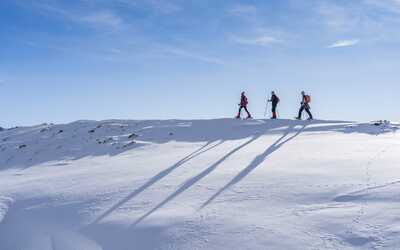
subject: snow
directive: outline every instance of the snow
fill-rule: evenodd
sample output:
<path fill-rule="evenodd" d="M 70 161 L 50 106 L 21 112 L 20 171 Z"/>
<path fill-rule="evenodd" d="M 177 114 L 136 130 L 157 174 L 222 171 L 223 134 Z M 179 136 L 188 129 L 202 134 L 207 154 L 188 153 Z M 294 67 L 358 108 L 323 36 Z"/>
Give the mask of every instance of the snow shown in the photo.
<path fill-rule="evenodd" d="M 7 129 L 0 132 L 0 250 L 56 250 L 212 249 L 400 249 L 400 221 L 399 217 L 400 185 L 400 139 L 397 132 L 399 125 L 388 122 L 360 123 L 341 121 L 245 120 L 218 119 L 214 120 L 185 120 L 135 121 L 129 120 L 79 121 L 68 124 L 43 124 L 36 126 Z"/>

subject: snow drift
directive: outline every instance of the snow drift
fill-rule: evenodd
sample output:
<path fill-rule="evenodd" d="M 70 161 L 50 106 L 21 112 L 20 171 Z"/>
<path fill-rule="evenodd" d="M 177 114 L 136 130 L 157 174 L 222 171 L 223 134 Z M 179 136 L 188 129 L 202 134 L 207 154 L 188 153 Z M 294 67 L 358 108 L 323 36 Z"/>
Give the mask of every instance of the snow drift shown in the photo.
<path fill-rule="evenodd" d="M 0 132 L 0 250 L 36 249 L 40 250 L 55 249 L 115 250 L 138 249 L 400 249 L 400 223 L 398 216 L 398 208 L 400 183 L 398 126 L 389 122 L 359 123 L 336 121 L 248 120 L 219 119 L 207 120 L 131 121 L 120 120 L 98 121 L 82 121 L 58 125 L 48 124 L 4 130 Z"/>

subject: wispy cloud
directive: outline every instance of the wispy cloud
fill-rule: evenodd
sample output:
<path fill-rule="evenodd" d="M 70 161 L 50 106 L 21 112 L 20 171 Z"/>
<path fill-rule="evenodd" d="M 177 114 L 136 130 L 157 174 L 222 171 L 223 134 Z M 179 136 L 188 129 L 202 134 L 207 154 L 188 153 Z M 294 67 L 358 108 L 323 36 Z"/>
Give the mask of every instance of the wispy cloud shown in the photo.
<path fill-rule="evenodd" d="M 0 86 L 4 86 L 9 84 L 10 80 L 10 79 L 5 78 L 1 78 L 0 81 Z"/>
<path fill-rule="evenodd" d="M 203 55 L 198 53 L 185 50 L 180 48 L 170 47 L 164 47 L 163 50 L 163 52 L 177 56 L 191 59 L 207 63 L 215 64 L 220 65 L 225 65 L 226 63 L 224 60 L 217 58 Z"/>
<path fill-rule="evenodd" d="M 182 6 L 181 6 L 176 3 L 171 2 L 173 1 L 159 0 L 148 0 L 149 2 L 149 3 L 153 9 L 163 14 L 170 14 L 178 12 L 182 10 Z"/>
<path fill-rule="evenodd" d="M 254 15 L 257 13 L 257 9 L 255 6 L 247 4 L 237 4 L 228 9 L 228 14 L 236 16 L 243 16 Z"/>
<path fill-rule="evenodd" d="M 400 13 L 400 0 L 364 0 L 364 3 L 375 7 L 380 8 L 387 11 L 395 13 Z"/>
<path fill-rule="evenodd" d="M 284 42 L 283 41 L 272 36 L 267 35 L 263 35 L 261 36 L 252 38 L 248 38 L 238 37 L 233 38 L 233 41 L 240 44 L 258 46 L 271 46 L 269 45 L 276 44 Z"/>
<path fill-rule="evenodd" d="M 100 11 L 98 12 L 90 13 L 85 16 L 77 18 L 76 16 L 72 17 L 75 21 L 82 22 L 97 28 L 102 28 L 111 29 L 115 30 L 123 28 L 125 26 L 124 22 L 121 17 L 117 16 L 117 15 L 110 11 Z"/>
<path fill-rule="evenodd" d="M 56 3 L 47 1 L 41 1 L 39 2 L 33 2 L 32 5 L 35 9 L 43 14 L 50 15 L 60 18 L 72 23 L 89 26 L 93 28 L 99 29 L 110 30 L 119 30 L 123 28 L 127 25 L 121 16 L 118 15 L 113 9 L 108 7 L 100 8 L 87 8 L 83 1 L 80 7 L 76 8 L 66 7 Z"/>
<path fill-rule="evenodd" d="M 346 1 L 341 3 L 325 1 L 318 4 L 316 8 L 317 13 L 323 24 L 329 29 L 326 30 L 330 33 L 339 33 L 348 35 L 350 33 L 357 36 L 362 36 L 369 39 L 376 40 L 380 37 L 380 39 L 386 39 L 389 37 L 396 38 L 397 31 L 400 24 L 400 0 L 362 0 L 358 1 Z"/>
<path fill-rule="evenodd" d="M 360 41 L 359 39 L 355 39 L 351 40 L 341 40 L 337 41 L 329 46 L 327 47 L 330 48 L 336 48 L 345 47 L 349 47 L 357 45 Z"/>
<path fill-rule="evenodd" d="M 143 8 L 150 9 L 154 12 L 159 14 L 163 14 L 167 15 L 177 13 L 175 12 L 180 12 L 183 8 L 183 6 L 175 1 L 171 0 L 144 0 L 140 1 L 134 0 L 117 0 L 113 3 L 123 4 L 130 8 L 136 8 L 134 9 L 140 8 L 138 9 Z"/>
<path fill-rule="evenodd" d="M 322 18 L 323 23 L 327 25 L 327 27 L 333 31 L 345 32 L 356 29 L 359 24 L 364 21 L 358 9 L 354 9 L 349 6 L 344 6 L 332 3 L 326 2 L 321 2 L 317 7 L 317 12 Z"/>

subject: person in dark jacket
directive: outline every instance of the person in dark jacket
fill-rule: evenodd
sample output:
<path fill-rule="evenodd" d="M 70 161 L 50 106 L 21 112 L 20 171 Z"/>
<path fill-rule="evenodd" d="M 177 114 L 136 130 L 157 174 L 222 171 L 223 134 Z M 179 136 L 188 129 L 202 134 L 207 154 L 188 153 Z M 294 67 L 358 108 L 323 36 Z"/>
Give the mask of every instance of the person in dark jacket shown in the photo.
<path fill-rule="evenodd" d="M 239 119 L 241 118 L 241 112 L 243 108 L 246 111 L 247 115 L 248 115 L 246 119 L 248 119 L 252 118 L 252 117 L 247 108 L 248 102 L 248 100 L 246 96 L 245 97 L 245 92 L 242 92 L 241 95 L 241 100 L 239 106 L 239 110 L 237 115 L 236 118 Z"/>
<path fill-rule="evenodd" d="M 311 108 L 310 107 L 311 98 L 309 94 L 308 96 L 304 91 L 301 92 L 302 96 L 302 100 L 301 105 L 298 115 L 299 116 L 295 119 L 301 120 L 302 118 L 302 112 L 305 110 L 307 113 L 309 117 L 308 120 L 312 120 L 313 118 L 313 117 L 310 111 Z"/>
<path fill-rule="evenodd" d="M 277 106 L 280 101 L 279 97 L 276 95 L 274 91 L 271 92 L 271 96 L 270 100 L 267 101 L 272 103 L 272 115 L 271 119 L 277 119 Z"/>

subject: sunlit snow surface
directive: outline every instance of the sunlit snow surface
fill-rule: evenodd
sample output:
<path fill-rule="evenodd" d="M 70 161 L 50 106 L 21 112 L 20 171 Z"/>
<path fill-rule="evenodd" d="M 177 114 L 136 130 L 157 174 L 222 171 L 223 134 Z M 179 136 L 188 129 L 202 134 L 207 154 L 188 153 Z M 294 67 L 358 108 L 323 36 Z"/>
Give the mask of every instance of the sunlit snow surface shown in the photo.
<path fill-rule="evenodd" d="M 251 120 L 217 119 L 219 120 L 113 121 L 79 121 L 69 124 L 14 128 L 0 132 L 0 250 L 99 250 L 197 249 L 400 249 L 400 141 L 396 124 L 385 123 L 381 124 L 332 121 Z"/>

